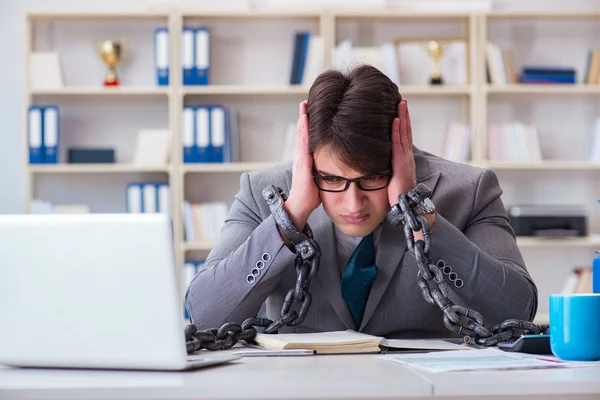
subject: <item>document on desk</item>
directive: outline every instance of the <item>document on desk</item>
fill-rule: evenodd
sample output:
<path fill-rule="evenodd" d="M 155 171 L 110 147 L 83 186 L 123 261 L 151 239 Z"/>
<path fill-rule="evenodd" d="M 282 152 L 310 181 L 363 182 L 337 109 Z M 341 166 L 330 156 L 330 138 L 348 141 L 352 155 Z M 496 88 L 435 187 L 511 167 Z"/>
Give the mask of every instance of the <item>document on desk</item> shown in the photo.
<path fill-rule="evenodd" d="M 467 345 L 460 339 L 384 339 L 381 343 L 382 346 L 392 350 L 475 350 L 475 348 Z"/>
<path fill-rule="evenodd" d="M 518 353 L 507 352 L 494 348 L 487 348 L 479 350 L 463 350 L 416 354 L 412 353 L 406 354 L 389 354 L 376 356 L 384 360 L 431 372 L 473 371 L 488 370 L 538 369 L 543 368 L 563 368 L 593 366 L 600 366 L 600 362 L 566 362 L 552 356 L 535 356 Z"/>

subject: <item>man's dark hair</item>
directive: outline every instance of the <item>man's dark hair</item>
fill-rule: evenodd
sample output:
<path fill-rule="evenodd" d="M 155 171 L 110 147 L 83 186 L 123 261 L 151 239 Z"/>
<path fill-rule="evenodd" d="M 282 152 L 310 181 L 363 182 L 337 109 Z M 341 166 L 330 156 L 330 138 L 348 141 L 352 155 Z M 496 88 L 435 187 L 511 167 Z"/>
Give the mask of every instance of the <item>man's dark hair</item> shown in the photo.
<path fill-rule="evenodd" d="M 391 128 L 393 120 L 398 116 L 398 107 L 401 97 L 397 85 L 378 69 L 369 65 L 360 64 L 347 71 L 327 70 L 318 76 L 309 91 L 307 107 L 309 138 L 309 149 L 312 155 L 318 149 L 327 148 L 335 153 L 342 162 L 354 170 L 366 174 L 376 174 L 391 170 Z"/>

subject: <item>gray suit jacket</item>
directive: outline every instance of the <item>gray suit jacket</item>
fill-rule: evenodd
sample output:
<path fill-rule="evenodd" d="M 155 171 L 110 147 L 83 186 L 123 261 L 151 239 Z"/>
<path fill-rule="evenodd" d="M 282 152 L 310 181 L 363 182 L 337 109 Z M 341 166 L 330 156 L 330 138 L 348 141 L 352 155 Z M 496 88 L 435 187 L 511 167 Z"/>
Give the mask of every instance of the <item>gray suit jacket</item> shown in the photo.
<path fill-rule="evenodd" d="M 494 325 L 508 318 L 532 320 L 537 310 L 537 289 L 526 269 L 500 197 L 502 192 L 495 174 L 491 171 L 451 162 L 415 148 L 417 179 L 433 190 L 432 199 L 438 212 L 432 231 L 432 246 L 430 252 L 433 262 L 444 259 L 465 283 L 460 289 L 452 285 L 449 296 L 455 303 L 466 305 L 482 313 L 487 324 Z M 291 163 L 264 170 L 241 174 L 240 186 L 219 240 L 187 289 L 185 301 L 192 322 L 201 329 L 216 328 L 226 322 L 242 322 L 262 310 L 270 320 L 278 318 L 285 293 L 295 285 L 294 254 L 284 245 L 270 211 L 260 192 L 271 183 L 289 193 L 292 176 Z M 414 259 L 407 250 L 403 229 L 384 222 L 376 256 L 377 274 L 369 295 L 361 326 L 356 326 L 341 293 L 341 278 L 337 260 L 333 224 L 321 206 L 311 214 L 308 222 L 322 251 L 320 269 L 310 284 L 312 303 L 303 323 L 296 327 L 284 327 L 279 332 L 307 332 L 351 329 L 387 337 L 454 337 L 443 324 L 443 315 L 437 306 L 426 302 L 417 284 L 418 268 Z M 260 274 L 252 284 L 246 278 L 259 260 L 266 260 Z"/>

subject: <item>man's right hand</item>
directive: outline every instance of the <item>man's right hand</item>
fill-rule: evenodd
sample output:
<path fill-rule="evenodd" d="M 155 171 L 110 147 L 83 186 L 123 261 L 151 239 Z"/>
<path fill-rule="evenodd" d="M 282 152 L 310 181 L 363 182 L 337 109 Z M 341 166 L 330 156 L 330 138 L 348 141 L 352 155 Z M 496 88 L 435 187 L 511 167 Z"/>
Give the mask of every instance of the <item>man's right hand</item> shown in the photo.
<path fill-rule="evenodd" d="M 291 190 L 287 200 L 284 204 L 288 214 L 295 226 L 302 232 L 312 211 L 318 207 L 321 203 L 318 189 L 313 180 L 313 158 L 309 151 L 308 126 L 308 118 L 306 113 L 307 101 L 303 101 L 300 105 L 297 135 L 297 146 L 296 153 L 293 165 Z"/>

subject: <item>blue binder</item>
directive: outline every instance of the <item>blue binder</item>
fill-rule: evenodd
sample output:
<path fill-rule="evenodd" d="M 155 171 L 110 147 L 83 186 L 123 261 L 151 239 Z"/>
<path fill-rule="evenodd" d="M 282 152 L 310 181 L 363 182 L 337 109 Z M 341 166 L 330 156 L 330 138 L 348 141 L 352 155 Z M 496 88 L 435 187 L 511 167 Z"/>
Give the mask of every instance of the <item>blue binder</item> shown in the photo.
<path fill-rule="evenodd" d="M 182 134 L 183 158 L 183 163 L 193 163 L 195 160 L 197 150 L 196 149 L 195 129 L 196 124 L 195 107 L 189 106 L 185 106 L 183 110 Z"/>
<path fill-rule="evenodd" d="M 195 131 L 194 129 L 195 136 L 195 153 L 194 162 L 203 163 L 211 162 L 211 140 L 210 106 L 195 106 Z"/>
<path fill-rule="evenodd" d="M 126 213 L 143 213 L 143 208 L 142 201 L 143 203 L 142 187 L 142 183 L 132 182 L 128 184 L 127 183 L 125 201 L 126 199 Z"/>
<path fill-rule="evenodd" d="M 195 76 L 193 82 L 196 85 L 209 85 L 210 69 L 210 32 L 208 28 L 204 27 L 194 28 L 194 44 L 195 48 L 194 55 L 194 70 Z"/>
<path fill-rule="evenodd" d="M 157 85 L 161 86 L 165 86 L 169 85 L 169 61 L 170 57 L 169 46 L 169 34 L 167 28 L 155 28 L 154 45 L 154 49 L 155 55 L 154 59 L 156 72 Z"/>
<path fill-rule="evenodd" d="M 181 53 L 182 59 L 181 61 L 182 65 L 183 85 L 193 85 L 195 80 L 196 71 L 195 70 L 195 30 L 192 28 L 184 27 L 182 33 L 182 39 Z"/>
<path fill-rule="evenodd" d="M 28 137 L 29 159 L 29 164 L 42 164 L 42 153 L 45 151 L 43 145 L 43 109 L 38 106 L 30 106 L 28 113 Z"/>
<path fill-rule="evenodd" d="M 59 135 L 60 130 L 59 117 L 59 111 L 57 106 L 43 106 L 42 120 L 43 132 L 42 134 L 44 151 L 42 153 L 42 162 L 48 164 L 54 164 L 58 163 Z"/>
<path fill-rule="evenodd" d="M 226 144 L 228 140 L 227 130 L 228 120 L 227 110 L 221 105 L 211 106 L 210 119 L 210 143 L 209 147 L 210 157 L 210 161 L 216 163 L 223 163 L 225 158 Z"/>
<path fill-rule="evenodd" d="M 158 213 L 161 209 L 160 188 L 163 186 L 169 186 L 168 182 L 158 181 L 142 181 L 140 182 L 131 182 L 127 184 L 126 193 L 126 211 L 129 213 Z M 145 200 L 145 196 L 149 193 L 151 197 Z"/>
<path fill-rule="evenodd" d="M 305 69 L 310 39 L 310 32 L 305 32 L 301 34 L 301 46 L 300 57 L 297 74 L 296 79 L 296 84 L 300 84 L 303 82 L 303 78 Z"/>

